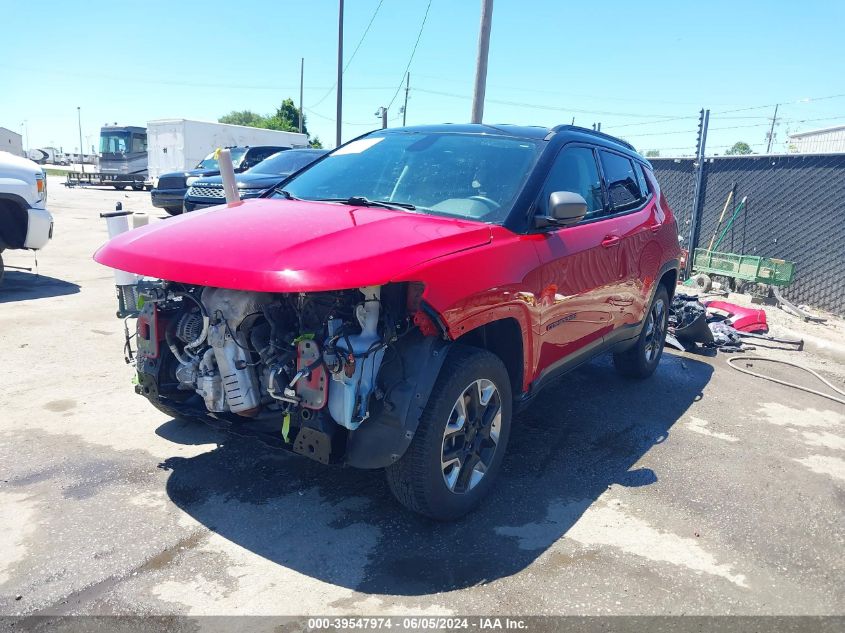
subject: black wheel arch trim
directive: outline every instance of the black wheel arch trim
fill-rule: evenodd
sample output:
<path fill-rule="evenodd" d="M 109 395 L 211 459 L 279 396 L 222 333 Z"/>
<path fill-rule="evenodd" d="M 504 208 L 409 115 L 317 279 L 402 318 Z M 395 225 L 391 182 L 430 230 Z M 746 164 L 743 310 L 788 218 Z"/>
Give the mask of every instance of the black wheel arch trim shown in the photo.
<path fill-rule="evenodd" d="M 350 466 L 362 469 L 384 468 L 397 461 L 405 453 L 413 438 L 432 393 L 435 383 L 452 344 L 440 338 L 430 336 L 426 337 L 417 332 L 397 342 L 393 347 L 401 357 L 401 361 L 388 363 L 389 358 L 385 358 L 378 379 L 385 389 L 382 409 L 348 435 L 344 462 Z"/>
<path fill-rule="evenodd" d="M 19 195 L 12 193 L 8 193 L 4 192 L 0 194 L 0 200 L 4 200 L 12 202 L 18 205 L 22 210 L 27 211 L 32 205 Z"/>

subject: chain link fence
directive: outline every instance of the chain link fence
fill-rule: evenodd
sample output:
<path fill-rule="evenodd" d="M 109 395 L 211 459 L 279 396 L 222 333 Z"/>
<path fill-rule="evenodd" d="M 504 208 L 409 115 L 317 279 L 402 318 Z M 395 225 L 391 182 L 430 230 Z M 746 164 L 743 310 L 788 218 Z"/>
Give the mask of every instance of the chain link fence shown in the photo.
<path fill-rule="evenodd" d="M 718 247 L 719 251 L 784 259 L 796 262 L 795 280 L 783 293 L 794 302 L 805 304 L 845 316 L 845 159 L 845 154 L 800 154 L 796 155 L 756 155 L 707 158 L 704 166 L 701 209 L 697 242 L 691 247 L 707 247 L 717 228 L 718 220 L 730 190 L 736 184 L 735 197 L 718 232 L 724 229 L 740 201 L 747 196 L 745 208 L 740 212 Z M 687 239 L 692 219 L 695 176 L 694 159 L 652 158 L 651 162 L 661 187 L 677 217 L 680 233 Z"/>

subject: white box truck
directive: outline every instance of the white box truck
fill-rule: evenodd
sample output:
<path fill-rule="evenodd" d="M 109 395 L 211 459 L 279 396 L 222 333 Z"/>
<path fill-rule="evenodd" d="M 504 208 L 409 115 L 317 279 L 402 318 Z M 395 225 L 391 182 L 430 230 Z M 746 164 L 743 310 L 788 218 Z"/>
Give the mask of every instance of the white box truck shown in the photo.
<path fill-rule="evenodd" d="M 147 122 L 148 175 L 155 187 L 160 175 L 167 173 L 191 170 L 211 152 L 218 148 L 241 146 L 274 146 L 297 148 L 308 146 L 308 136 L 303 134 L 236 125 L 181 119 L 161 119 Z"/>

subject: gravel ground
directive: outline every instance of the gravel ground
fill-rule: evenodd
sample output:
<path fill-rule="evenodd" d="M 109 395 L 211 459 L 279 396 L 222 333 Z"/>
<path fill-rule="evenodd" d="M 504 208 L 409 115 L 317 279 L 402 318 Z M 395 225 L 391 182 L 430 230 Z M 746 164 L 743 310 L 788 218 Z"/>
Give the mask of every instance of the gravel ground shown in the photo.
<path fill-rule="evenodd" d="M 381 473 L 329 467 L 267 448 L 251 439 L 223 436 L 203 425 L 170 420 L 132 392 L 132 370 L 122 362 L 122 323 L 114 318 L 115 302 L 111 272 L 93 262 L 90 255 L 107 237 L 98 213 L 121 201 L 127 210 L 150 211 L 148 193 L 65 189 L 51 177 L 49 202 L 56 219 L 54 240 L 39 256 L 39 276 L 12 270 L 0 292 L 0 360 L 5 373 L 0 402 L 0 614 L 8 616 L 86 614 L 512 614 L 748 614 L 810 615 L 845 614 L 845 406 L 741 374 L 727 367 L 725 357 L 667 352 L 654 378 L 642 383 L 620 379 L 607 359 L 599 359 L 560 380 L 517 417 L 504 471 L 494 496 L 474 514 L 452 525 L 436 524 L 406 513 L 391 497 Z M 812 363 L 836 379 L 843 367 L 805 352 L 788 356 Z M 9 252 L 6 263 L 23 265 L 33 260 L 27 253 Z M 771 369 L 793 380 L 805 380 L 787 369 Z"/>

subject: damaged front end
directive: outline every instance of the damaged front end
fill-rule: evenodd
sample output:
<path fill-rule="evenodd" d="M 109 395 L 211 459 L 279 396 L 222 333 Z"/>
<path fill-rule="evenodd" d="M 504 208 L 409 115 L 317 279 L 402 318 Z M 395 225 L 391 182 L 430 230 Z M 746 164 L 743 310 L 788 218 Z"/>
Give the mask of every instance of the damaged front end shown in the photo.
<path fill-rule="evenodd" d="M 398 283 L 326 292 L 268 293 L 189 285 L 165 281 L 140 281 L 138 285 L 140 311 L 137 317 L 136 351 L 133 355 L 128 336 L 127 348 L 136 365 L 138 377 L 137 391 L 159 408 L 171 414 L 208 419 L 238 433 L 256 435 L 269 442 L 324 463 L 342 463 L 364 468 L 383 468 L 400 458 L 410 442 L 445 355 L 446 341 L 427 328 L 421 330 L 415 323 L 430 322 L 421 309 L 421 284 Z"/>

